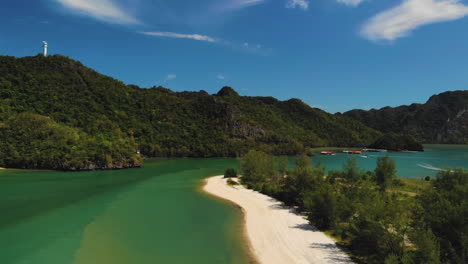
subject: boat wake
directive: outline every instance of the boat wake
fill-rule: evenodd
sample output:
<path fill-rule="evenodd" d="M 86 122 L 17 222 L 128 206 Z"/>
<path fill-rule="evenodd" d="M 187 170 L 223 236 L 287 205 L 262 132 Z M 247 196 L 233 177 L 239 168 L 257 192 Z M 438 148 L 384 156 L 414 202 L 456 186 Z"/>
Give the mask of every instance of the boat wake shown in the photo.
<path fill-rule="evenodd" d="M 436 167 L 430 164 L 424 163 L 420 163 L 418 164 L 417 165 L 417 166 L 427 169 L 431 170 L 442 171 L 448 171 L 445 169 Z"/>

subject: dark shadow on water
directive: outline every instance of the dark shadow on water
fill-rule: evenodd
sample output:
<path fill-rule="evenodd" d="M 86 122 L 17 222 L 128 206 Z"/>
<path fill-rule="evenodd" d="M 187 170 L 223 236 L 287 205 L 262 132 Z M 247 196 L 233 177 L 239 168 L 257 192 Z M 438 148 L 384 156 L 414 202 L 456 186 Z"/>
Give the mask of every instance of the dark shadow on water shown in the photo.
<path fill-rule="evenodd" d="M 72 206 L 59 209 L 60 214 L 47 215 L 44 219 L 40 215 L 44 214 L 51 209 L 49 207 L 46 212 L 38 213 L 34 216 L 30 216 L 26 219 L 30 219 L 33 221 L 21 221 L 15 225 L 11 224 L 5 227 L 0 230 L 0 244 L 2 248 L 0 252 L 1 264 L 12 264 L 21 262 L 22 259 L 33 254 L 38 251 L 42 250 L 45 245 L 63 238 L 71 234 L 81 233 L 87 225 L 103 212 L 119 193 L 119 189 L 115 189 L 100 197 L 93 199 L 93 206 L 84 208 L 86 210 L 76 210 Z"/>
<path fill-rule="evenodd" d="M 173 174 L 187 173 L 191 175 L 190 181 L 196 182 L 208 175 L 220 175 L 226 167 L 232 167 L 236 160 L 226 159 L 188 159 L 183 162 L 179 159 L 157 159 L 146 161 L 144 169 L 115 171 L 81 172 L 77 173 L 69 172 L 7 170 L 0 172 L 0 264 L 11 264 L 24 263 L 32 257 L 38 259 L 44 256 L 51 259 L 53 263 L 72 263 L 77 250 L 81 247 L 81 239 L 83 235 L 83 231 L 109 208 L 122 193 L 132 189 L 135 185 L 147 180 L 162 177 L 161 183 L 171 182 L 170 188 L 193 188 L 191 184 L 181 180 L 174 181 L 168 177 Z M 61 252 L 42 252 L 48 250 L 52 248 L 60 248 Z M 62 240 L 66 242 L 64 246 L 57 246 Z M 152 207 L 151 200 L 144 206 Z"/>
<path fill-rule="evenodd" d="M 46 213 L 52 210 L 70 205 L 116 189 L 148 179 L 150 177 L 130 177 L 126 176 L 108 177 L 98 175 L 94 177 L 87 177 L 80 183 L 75 182 L 69 178 L 63 179 L 57 179 L 49 184 L 36 184 L 43 181 L 39 178 L 29 183 L 21 183 L 13 186 L 15 194 L 13 197 L 4 197 L 3 188 L 8 188 L 8 185 L 3 185 L 0 189 L 3 195 L 1 196 L 0 205 L 1 218 L 0 219 L 0 230 L 7 227 L 18 223 L 25 219 Z M 80 174 L 73 173 L 78 176 Z"/>
<path fill-rule="evenodd" d="M 25 182 L 23 178 L 18 180 L 18 185 L 9 178 L 9 184 L 4 183 L 1 187 L 0 214 L 0 263 L 4 264 L 17 263 L 22 259 L 42 249 L 45 245 L 68 235 L 79 233 L 98 216 L 102 213 L 122 190 L 151 177 L 132 177 L 117 175 L 105 176 L 98 174 L 85 177 L 81 174 L 73 174 L 84 181 L 71 180 L 66 175 L 62 178 L 59 173 L 55 181 L 48 180 L 46 185 L 40 174 L 37 179 L 32 178 L 29 182 Z M 89 201 L 94 206 L 86 206 L 81 210 L 77 210 L 72 206 Z M 57 209 L 58 214 L 49 214 Z"/>

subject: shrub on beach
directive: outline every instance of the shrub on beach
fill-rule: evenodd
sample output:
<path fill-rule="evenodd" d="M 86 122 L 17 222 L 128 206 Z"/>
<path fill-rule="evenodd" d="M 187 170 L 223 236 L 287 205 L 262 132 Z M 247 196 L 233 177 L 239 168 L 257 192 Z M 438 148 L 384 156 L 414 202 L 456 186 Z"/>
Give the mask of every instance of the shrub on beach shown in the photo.
<path fill-rule="evenodd" d="M 239 185 L 239 183 L 235 181 L 231 178 L 228 178 L 227 183 L 230 187 L 231 186 Z"/>
<path fill-rule="evenodd" d="M 224 174 L 224 178 L 235 178 L 237 177 L 237 173 L 235 169 L 232 168 L 228 168 L 228 170 L 227 168 Z"/>

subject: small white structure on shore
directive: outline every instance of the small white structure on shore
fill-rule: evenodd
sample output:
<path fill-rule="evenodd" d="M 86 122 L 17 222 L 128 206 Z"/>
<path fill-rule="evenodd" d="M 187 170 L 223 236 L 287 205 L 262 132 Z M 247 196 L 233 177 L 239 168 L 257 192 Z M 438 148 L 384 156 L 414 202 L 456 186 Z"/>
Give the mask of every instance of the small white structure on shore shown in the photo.
<path fill-rule="evenodd" d="M 44 49 L 43 53 L 44 57 L 47 57 L 48 47 L 48 43 L 45 41 L 43 41 L 43 49 Z"/>

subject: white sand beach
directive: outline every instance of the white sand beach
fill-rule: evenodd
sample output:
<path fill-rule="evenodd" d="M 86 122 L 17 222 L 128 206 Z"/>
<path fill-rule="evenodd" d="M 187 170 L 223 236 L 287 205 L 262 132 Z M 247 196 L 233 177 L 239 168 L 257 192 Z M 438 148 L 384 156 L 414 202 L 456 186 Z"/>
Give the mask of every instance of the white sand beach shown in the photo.
<path fill-rule="evenodd" d="M 261 264 L 277 264 L 314 263 L 318 264 L 327 263 L 352 263 L 349 257 L 341 250 L 336 245 L 334 241 L 323 233 L 310 226 L 304 216 L 297 213 L 293 208 L 287 207 L 271 197 L 247 189 L 241 186 L 231 187 L 226 184 L 226 180 L 221 176 L 216 176 L 208 179 L 204 188 L 205 191 L 216 196 L 230 201 L 242 207 L 244 213 L 247 235 L 251 245 L 253 253 Z"/>

